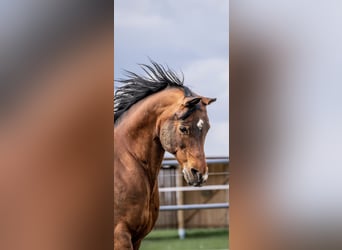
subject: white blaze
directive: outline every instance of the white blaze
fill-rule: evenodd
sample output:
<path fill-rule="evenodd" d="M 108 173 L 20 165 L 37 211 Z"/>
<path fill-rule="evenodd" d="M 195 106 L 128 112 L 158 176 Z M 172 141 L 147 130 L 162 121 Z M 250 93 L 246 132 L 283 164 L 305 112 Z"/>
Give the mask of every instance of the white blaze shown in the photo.
<path fill-rule="evenodd" d="M 199 127 L 199 130 L 202 130 L 204 122 L 202 119 L 199 119 L 199 120 L 197 124 L 198 129 Z"/>

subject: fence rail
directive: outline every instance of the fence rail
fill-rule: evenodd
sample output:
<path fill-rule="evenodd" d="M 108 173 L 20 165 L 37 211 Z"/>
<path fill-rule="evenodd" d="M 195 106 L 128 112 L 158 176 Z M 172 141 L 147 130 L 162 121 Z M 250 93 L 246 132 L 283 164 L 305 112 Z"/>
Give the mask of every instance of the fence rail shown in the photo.
<path fill-rule="evenodd" d="M 160 211 L 169 211 L 184 210 L 203 209 L 212 209 L 229 208 L 229 203 L 211 203 L 207 204 L 193 204 L 175 205 L 168 205 L 160 206 Z"/>
<path fill-rule="evenodd" d="M 206 185 L 208 186 L 196 187 L 190 186 L 172 187 L 161 187 L 159 188 L 159 192 L 169 192 L 186 191 L 196 191 L 213 190 L 229 190 L 229 185 Z"/>
<path fill-rule="evenodd" d="M 206 157 L 206 160 L 207 164 L 220 163 L 229 163 L 229 157 Z M 169 166 L 178 166 L 178 163 L 176 159 L 174 158 L 164 158 L 163 163 L 162 161 L 162 166 L 167 168 Z"/>
<path fill-rule="evenodd" d="M 184 204 L 185 201 L 183 197 L 189 196 L 182 193 L 193 191 L 215 191 L 213 194 L 219 193 L 221 196 L 221 192 L 229 190 L 229 184 L 227 184 L 227 180 L 229 173 L 227 168 L 221 169 L 223 165 L 229 164 L 229 157 L 207 157 L 206 160 L 207 164 L 217 165 L 221 165 L 220 169 L 215 169 L 219 171 L 211 173 L 216 176 L 221 175 L 225 177 L 219 178 L 220 182 L 213 182 L 221 185 L 206 185 L 201 187 L 187 186 L 183 186 L 183 176 L 179 167 L 179 164 L 175 158 L 164 158 L 162 163 L 163 175 L 160 179 L 164 181 L 160 181 L 161 187 L 159 187 L 159 193 L 163 196 L 173 201 L 165 204 L 172 204 L 170 205 L 162 205 L 159 209 L 165 216 L 176 212 L 177 216 L 178 234 L 181 239 L 185 237 L 185 215 L 186 211 L 191 210 L 214 209 L 229 209 L 229 204 L 226 199 L 220 199 L 215 201 L 219 203 L 206 203 L 210 201 L 207 196 L 203 201 L 203 203 L 195 204 L 197 202 L 187 202 L 191 204 Z M 169 174 L 164 175 L 164 171 L 170 171 Z M 218 211 L 218 213 L 227 213 L 224 211 Z M 190 214 L 196 213 L 200 211 L 193 211 Z M 205 193 L 210 195 L 213 193 Z M 195 192 L 194 195 L 198 195 Z M 166 176 L 169 178 L 164 178 Z"/>

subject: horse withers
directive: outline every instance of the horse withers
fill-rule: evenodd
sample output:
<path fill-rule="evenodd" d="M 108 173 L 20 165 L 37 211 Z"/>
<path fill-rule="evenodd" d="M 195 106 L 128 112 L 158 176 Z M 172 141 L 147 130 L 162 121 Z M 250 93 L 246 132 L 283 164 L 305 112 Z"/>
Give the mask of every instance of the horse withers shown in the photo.
<path fill-rule="evenodd" d="M 204 146 L 205 138 L 210 126 L 206 106 L 217 99 L 200 96 L 196 94 L 183 84 L 184 79 L 180 79 L 175 72 L 152 61 L 150 65 L 142 64 L 141 66 L 147 76 L 143 76 L 127 71 L 127 78 L 119 80 L 122 85 L 116 90 L 114 98 L 114 250 L 139 249 L 142 240 L 152 229 L 157 219 L 159 210 L 159 198 L 157 178 L 165 152 L 167 151 L 175 156 L 183 170 L 185 180 L 189 185 L 200 186 L 205 183 L 208 177 L 208 169 L 205 159 Z"/>

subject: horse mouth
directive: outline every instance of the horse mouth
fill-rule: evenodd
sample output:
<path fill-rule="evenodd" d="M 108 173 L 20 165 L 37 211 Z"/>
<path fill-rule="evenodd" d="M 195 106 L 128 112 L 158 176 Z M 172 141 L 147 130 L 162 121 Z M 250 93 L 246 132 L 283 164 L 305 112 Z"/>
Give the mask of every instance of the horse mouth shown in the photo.
<path fill-rule="evenodd" d="M 206 173 L 204 176 L 197 170 L 193 168 L 191 168 L 190 172 L 188 169 L 184 168 L 183 170 L 184 178 L 188 184 L 194 186 L 198 187 L 202 186 L 206 181 L 208 176 Z"/>

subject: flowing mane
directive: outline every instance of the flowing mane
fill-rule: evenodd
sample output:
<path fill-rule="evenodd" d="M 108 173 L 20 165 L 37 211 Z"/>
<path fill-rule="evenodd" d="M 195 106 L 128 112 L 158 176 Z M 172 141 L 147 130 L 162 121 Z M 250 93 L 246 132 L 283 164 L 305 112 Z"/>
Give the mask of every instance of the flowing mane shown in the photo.
<path fill-rule="evenodd" d="M 116 80 L 116 82 L 123 84 L 116 91 L 114 97 L 114 125 L 122 115 L 133 105 L 139 101 L 149 96 L 162 90 L 170 87 L 183 89 L 185 96 L 192 96 L 193 94 L 189 88 L 183 85 L 184 79 L 183 74 L 181 80 L 178 75 L 168 67 L 167 68 L 151 60 L 152 65 L 140 64 L 141 69 L 148 75 L 146 76 L 142 76 L 127 70 L 125 71 L 127 78 L 123 79 Z"/>

